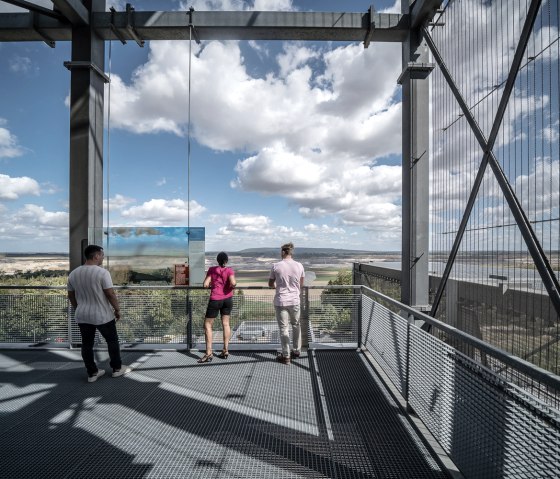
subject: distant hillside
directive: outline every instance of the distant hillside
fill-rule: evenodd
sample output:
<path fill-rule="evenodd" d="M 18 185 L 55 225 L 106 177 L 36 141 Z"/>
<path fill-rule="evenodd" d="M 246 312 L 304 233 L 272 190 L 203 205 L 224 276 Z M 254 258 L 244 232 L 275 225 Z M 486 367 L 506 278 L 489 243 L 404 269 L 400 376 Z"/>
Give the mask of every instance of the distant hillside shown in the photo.
<path fill-rule="evenodd" d="M 332 248 L 324 248 L 296 247 L 294 252 L 296 256 L 302 257 L 323 256 L 346 257 L 351 257 L 359 255 L 375 255 L 387 252 L 376 252 L 364 250 L 352 250 Z M 251 248 L 229 253 L 240 256 L 257 257 L 275 257 L 279 255 L 279 247 L 272 248 Z M 212 254 L 209 251 L 208 254 Z"/>

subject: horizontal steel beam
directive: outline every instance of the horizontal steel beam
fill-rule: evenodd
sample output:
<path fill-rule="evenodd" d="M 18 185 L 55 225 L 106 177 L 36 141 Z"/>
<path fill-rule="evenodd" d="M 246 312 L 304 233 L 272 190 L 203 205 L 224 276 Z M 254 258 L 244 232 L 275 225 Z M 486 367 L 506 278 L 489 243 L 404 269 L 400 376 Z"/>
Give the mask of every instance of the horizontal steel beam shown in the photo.
<path fill-rule="evenodd" d="M 76 26 L 89 24 L 89 12 L 83 4 L 78 0 L 52 0 L 54 7 L 63 14 L 63 15 L 71 24 Z"/>
<path fill-rule="evenodd" d="M 372 20 L 376 26 L 370 41 L 377 42 L 402 42 L 406 37 L 409 27 L 409 15 L 373 13 L 371 20 L 368 13 L 298 12 L 265 12 L 261 11 L 243 12 L 225 12 L 195 11 L 193 15 L 193 23 L 200 40 L 294 40 L 317 41 L 365 41 Z M 160 12 L 136 11 L 130 16 L 125 12 L 115 12 L 112 17 L 111 12 L 92 12 L 91 24 L 98 35 L 105 40 L 119 40 L 113 29 L 118 29 L 124 38 L 134 40 L 130 35 L 128 27 L 131 25 L 142 40 L 187 40 L 189 36 L 189 19 L 188 12 Z M 35 29 L 39 29 L 55 41 L 71 41 L 71 25 L 43 15 L 34 24 L 31 13 L 1 13 L 0 18 L 0 42 L 31 41 L 44 41 Z M 114 28 L 110 28 L 112 20 Z"/>

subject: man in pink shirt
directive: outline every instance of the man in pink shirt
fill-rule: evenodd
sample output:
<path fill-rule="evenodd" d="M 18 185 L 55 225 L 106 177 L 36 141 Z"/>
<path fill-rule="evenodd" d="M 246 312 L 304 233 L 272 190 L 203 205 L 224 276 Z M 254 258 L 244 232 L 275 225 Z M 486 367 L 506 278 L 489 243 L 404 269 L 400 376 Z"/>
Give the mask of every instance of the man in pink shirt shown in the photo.
<path fill-rule="evenodd" d="M 300 303 L 300 292 L 304 282 L 304 269 L 302 264 L 294 260 L 292 256 L 294 247 L 293 243 L 286 243 L 281 248 L 282 261 L 274 264 L 271 270 L 268 284 L 270 288 L 276 288 L 274 300 L 275 311 L 280 333 L 282 348 L 282 354 L 277 357 L 278 361 L 284 364 L 290 364 L 290 360 L 300 357 L 301 346 Z M 290 323 L 292 327 L 293 350 L 290 353 L 289 328 Z"/>

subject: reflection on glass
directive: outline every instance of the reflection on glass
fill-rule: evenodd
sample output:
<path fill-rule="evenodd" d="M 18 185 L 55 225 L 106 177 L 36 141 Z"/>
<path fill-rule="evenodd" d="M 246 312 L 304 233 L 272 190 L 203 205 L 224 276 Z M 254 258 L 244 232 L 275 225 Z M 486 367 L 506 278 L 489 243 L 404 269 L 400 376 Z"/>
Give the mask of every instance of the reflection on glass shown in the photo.
<path fill-rule="evenodd" d="M 115 285 L 130 284 L 185 284 L 185 266 L 189 264 L 191 271 L 194 267 L 193 260 L 189 261 L 190 246 L 188 241 L 196 243 L 198 251 L 202 245 L 202 255 L 204 255 L 204 228 L 191 228 L 183 227 L 110 227 L 104 236 L 104 246 L 106 255 L 105 265 L 110 271 Z M 199 266 L 198 256 L 195 269 Z M 204 262 L 202 262 L 202 271 L 204 271 Z M 189 272 L 192 278 L 193 272 Z"/>

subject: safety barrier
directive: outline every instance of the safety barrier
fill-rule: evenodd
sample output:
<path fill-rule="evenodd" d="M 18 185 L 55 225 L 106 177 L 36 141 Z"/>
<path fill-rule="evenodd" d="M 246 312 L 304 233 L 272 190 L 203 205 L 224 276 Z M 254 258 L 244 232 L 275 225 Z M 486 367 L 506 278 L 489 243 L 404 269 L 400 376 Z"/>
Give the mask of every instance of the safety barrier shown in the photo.
<path fill-rule="evenodd" d="M 302 319 L 310 347 L 339 346 L 360 346 L 370 354 L 421 420 L 467 478 L 524 477 L 560 477 L 560 378 L 523 360 L 364 286 L 306 287 L 302 296 Z M 187 347 L 203 342 L 202 327 L 209 292 L 198 288 L 148 287 L 117 288 L 123 316 L 119 329 L 121 340 L 128 343 L 173 343 Z M 22 343 L 35 346 L 55 342 L 71 345 L 79 343 L 79 333 L 74 323 L 64 288 L 0 287 L 0 343 Z M 246 345 L 261 347 L 279 344 L 278 331 L 275 323 L 271 289 L 248 287 L 236 291 L 231 321 L 233 330 L 232 343 L 241 348 Z M 220 323 L 215 321 L 216 343 L 221 339 Z M 430 332 L 423 326 L 430 324 Z"/>
<path fill-rule="evenodd" d="M 548 372 L 421 313 L 377 292 L 364 287 L 362 298 L 361 331 L 361 344 L 373 357 L 443 448 L 467 478 L 526 477 L 560 477 L 560 378 Z M 426 323 L 431 325 L 430 333 L 420 326 Z"/>
<path fill-rule="evenodd" d="M 208 290 L 197 287 L 143 286 L 114 287 L 119 299 L 122 319 L 119 323 L 119 337 L 122 343 L 135 344 L 173 344 L 194 347 L 204 342 L 203 324 L 208 300 Z M 0 286 L 0 343 L 15 343 L 39 345 L 46 343 L 57 343 L 61 345 L 72 345 L 80 342 L 80 334 L 67 299 L 66 288 L 60 287 Z M 325 287 L 306 287 L 302 293 L 302 321 L 306 343 L 349 343 L 357 346 L 360 288 L 329 286 Z M 273 303 L 274 290 L 263 287 L 238 287 L 235 292 L 230 323 L 232 330 L 231 343 L 242 345 L 254 344 L 265 345 L 280 344 Z M 214 342 L 222 342 L 223 335 L 221 321 L 214 322 Z"/>

